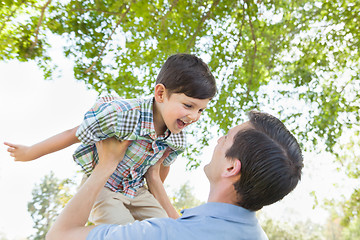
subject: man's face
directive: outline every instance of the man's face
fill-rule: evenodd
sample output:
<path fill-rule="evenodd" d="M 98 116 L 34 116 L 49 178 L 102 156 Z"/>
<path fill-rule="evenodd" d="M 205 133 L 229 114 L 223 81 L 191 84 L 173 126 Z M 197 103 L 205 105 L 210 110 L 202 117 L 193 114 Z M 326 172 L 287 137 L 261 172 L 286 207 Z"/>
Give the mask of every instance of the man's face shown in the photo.
<path fill-rule="evenodd" d="M 221 176 L 221 174 L 226 166 L 226 161 L 229 161 L 229 159 L 226 159 L 226 152 L 230 149 L 233 144 L 235 135 L 241 130 L 251 128 L 251 124 L 250 122 L 246 122 L 233 128 L 228 131 L 227 135 L 223 136 L 218 139 L 218 143 L 215 148 L 213 154 L 212 158 L 209 164 L 208 164 L 204 167 L 204 171 L 210 182 L 210 183 L 215 181 L 219 179 Z"/>
<path fill-rule="evenodd" d="M 174 93 L 169 96 L 166 93 L 164 100 L 164 105 L 162 115 L 163 120 L 167 128 L 173 133 L 177 133 L 181 132 L 184 128 L 198 120 L 205 109 L 210 99 L 200 99 L 189 97 L 182 93 Z"/>

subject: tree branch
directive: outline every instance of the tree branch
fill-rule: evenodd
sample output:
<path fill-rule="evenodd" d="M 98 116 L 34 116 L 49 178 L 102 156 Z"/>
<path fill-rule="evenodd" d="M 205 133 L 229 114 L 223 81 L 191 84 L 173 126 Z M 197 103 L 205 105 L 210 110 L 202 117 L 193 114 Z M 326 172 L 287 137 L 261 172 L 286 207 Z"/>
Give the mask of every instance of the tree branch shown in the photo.
<path fill-rule="evenodd" d="M 105 43 L 103 47 L 98 55 L 96 59 L 91 65 L 88 69 L 86 69 L 84 73 L 86 74 L 89 73 L 96 64 L 100 59 L 103 54 L 104 51 L 108 43 L 111 41 L 112 37 L 112 36 L 117 28 L 123 20 L 128 12 L 130 11 L 131 4 L 129 4 L 129 5 L 125 12 L 123 13 L 122 14 L 118 22 L 117 22 L 115 27 L 110 34 Z M 132 1 L 132 3 L 134 2 L 136 1 Z"/>
<path fill-rule="evenodd" d="M 251 20 L 251 16 L 249 14 L 249 23 L 251 30 L 252 35 L 252 39 L 254 42 L 254 50 L 253 57 L 251 65 L 251 75 L 249 81 L 249 87 L 252 83 L 253 77 L 255 64 L 255 60 L 257 51 L 257 43 L 255 34 L 253 25 Z M 249 91 L 249 88 L 248 89 Z"/>
<path fill-rule="evenodd" d="M 27 54 L 26 55 L 27 58 L 30 52 L 31 53 L 35 47 L 38 42 L 38 38 L 40 30 L 40 27 L 44 19 L 45 13 L 45 11 L 48 6 L 51 2 L 53 0 L 48 0 L 44 6 L 42 7 L 41 8 L 41 13 L 37 27 L 35 31 L 35 39 L 32 43 L 29 49 Z"/>
<path fill-rule="evenodd" d="M 243 3 L 242 8 L 242 19 L 240 28 L 239 33 L 237 36 L 238 41 L 237 42 L 235 46 L 232 54 L 231 54 L 229 62 L 232 63 L 236 53 L 236 50 L 239 46 L 242 39 L 242 33 L 243 27 L 245 23 L 245 8 Z M 227 66 L 225 66 L 221 69 L 224 70 L 225 68 L 225 71 L 221 71 L 219 72 L 223 72 L 223 79 L 228 74 L 229 70 L 229 69 L 233 67 L 232 64 L 227 64 Z M 240 6 L 239 7 L 240 9 Z"/>
<path fill-rule="evenodd" d="M 245 10 L 244 3 L 242 7 L 243 13 L 242 20 L 239 33 L 238 36 L 238 40 L 236 45 L 234 49 L 234 51 L 231 58 L 233 58 L 236 52 L 236 50 L 239 46 L 241 41 L 242 34 L 242 30 L 245 22 Z"/>
<path fill-rule="evenodd" d="M 176 6 L 179 0 L 174 0 L 171 4 L 171 6 L 169 10 L 163 17 L 161 23 L 160 29 L 163 29 L 164 27 L 165 21 L 167 17 L 175 6 Z"/>
<path fill-rule="evenodd" d="M 106 11 L 99 9 L 88 9 L 74 8 L 76 9 L 71 9 L 68 11 L 77 12 L 83 12 L 81 13 L 87 12 L 94 11 L 92 12 L 97 12 L 105 14 L 114 15 L 120 15 L 123 13 L 119 12 L 112 12 Z"/>
<path fill-rule="evenodd" d="M 196 37 L 200 31 L 202 25 L 205 21 L 205 20 L 209 18 L 211 14 L 213 9 L 217 6 L 220 0 L 215 0 L 207 13 L 203 15 L 199 23 L 195 32 L 192 36 L 186 50 L 187 53 L 194 44 L 194 41 Z"/>
<path fill-rule="evenodd" d="M 15 13 L 20 7 L 24 2 L 24 0 L 22 0 L 18 6 L 18 7 L 13 10 L 10 14 L 10 16 L 9 14 L 5 20 L 4 20 L 2 25 L 0 29 L 0 34 L 4 28 L 5 28 L 6 24 L 11 18 L 12 17 L 13 17 Z"/>

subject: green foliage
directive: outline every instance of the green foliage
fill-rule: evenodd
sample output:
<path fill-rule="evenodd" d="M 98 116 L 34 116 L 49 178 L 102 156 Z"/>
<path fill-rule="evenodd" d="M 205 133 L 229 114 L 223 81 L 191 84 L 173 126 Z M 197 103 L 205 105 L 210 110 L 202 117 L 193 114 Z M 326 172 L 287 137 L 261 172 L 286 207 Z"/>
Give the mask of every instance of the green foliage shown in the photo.
<path fill-rule="evenodd" d="M 202 202 L 196 198 L 193 194 L 193 188 L 190 186 L 188 182 L 187 182 L 180 186 L 180 187 L 174 195 L 174 196 L 170 198 L 171 202 L 176 210 L 179 212 L 184 209 L 192 208 L 200 205 L 204 203 Z"/>
<path fill-rule="evenodd" d="M 46 234 L 50 228 L 52 223 L 58 215 L 60 211 L 70 199 L 72 197 L 70 189 L 74 184 L 70 179 L 60 180 L 54 176 L 53 172 L 49 173 L 51 174 L 45 176 L 42 180 L 40 184 L 36 185 L 33 189 L 32 194 L 32 200 L 28 204 L 28 211 L 31 215 L 34 222 L 34 229 L 36 229 L 36 233 L 30 237 L 30 239 L 37 240 L 41 240 L 45 239 Z"/>
<path fill-rule="evenodd" d="M 189 0 L 175 1 L 154 0 L 144 1 L 92 1 L 88 0 L 80 1 L 21 1 L 1 1 L 0 10 L 1 23 L 0 28 L 0 60 L 15 59 L 22 61 L 35 60 L 44 71 L 46 78 L 51 78 L 55 68 L 48 54 L 52 43 L 49 34 L 58 35 L 65 40 L 64 54 L 74 60 L 74 74 L 76 79 L 83 81 L 99 92 L 113 90 L 123 97 L 150 95 L 159 69 L 169 55 L 179 52 L 193 53 L 205 58 L 217 79 L 219 92 L 199 125 L 202 129 L 198 142 L 206 145 L 212 136 L 203 126 L 215 126 L 221 132 L 225 132 L 238 121 L 245 119 L 245 112 L 254 108 L 278 113 L 297 135 L 305 147 L 319 150 L 316 143 L 323 142 L 329 152 L 334 152 L 333 147 L 345 128 L 359 126 L 360 86 L 359 56 L 360 36 L 357 24 L 359 20 L 359 0 L 317 1 L 234 1 L 230 0 L 200 1 Z M 195 167 L 199 165 L 194 156 L 188 167 Z M 197 145 L 190 148 L 189 153 L 200 153 Z M 299 126 L 300 121 L 308 123 Z"/>
<path fill-rule="evenodd" d="M 59 36 L 66 42 L 63 47 L 64 55 L 74 60 L 74 77 L 99 92 L 112 90 L 125 98 L 151 94 L 158 71 L 168 56 L 178 52 L 192 53 L 201 56 L 208 64 L 217 80 L 219 92 L 191 133 L 195 138 L 187 153 L 190 168 L 199 166 L 201 149 L 213 136 L 212 129 L 222 133 L 245 118 L 245 112 L 252 109 L 269 111 L 279 116 L 297 137 L 306 149 L 321 151 L 324 147 L 344 161 L 341 157 L 352 152 L 351 146 L 343 148 L 335 147 L 340 136 L 352 129 L 359 129 L 360 117 L 360 32 L 357 27 L 360 20 L 360 0 L 311 1 L 307 0 L 292 1 L 216 0 L 211 1 L 179 0 L 170 1 L 158 0 L 93 1 L 59 0 L 7 0 L 0 2 L 0 60 L 35 61 L 44 71 L 45 79 L 51 79 L 56 67 L 48 54 L 53 44 L 51 36 Z M 357 189 L 346 204 L 348 223 L 359 214 L 359 189 Z M 359 179 L 359 156 L 343 164 L 350 175 Z"/>
<path fill-rule="evenodd" d="M 342 150 L 341 154 L 338 156 L 337 160 L 341 163 L 343 167 L 341 170 L 345 172 L 349 178 L 358 179 L 360 178 L 360 142 L 359 133 L 355 132 L 354 136 L 350 136 L 347 140 L 345 144 L 340 144 L 339 146 Z M 341 204 L 343 214 L 342 221 L 342 225 L 347 226 L 351 225 L 355 221 L 359 221 L 360 213 L 360 183 L 355 188 L 349 199 L 345 200 Z"/>
<path fill-rule="evenodd" d="M 351 222 L 350 222 L 346 225 L 344 225 L 342 219 L 344 214 L 339 212 L 339 207 L 341 208 L 341 203 L 339 206 L 338 204 L 333 202 L 332 205 L 334 207 L 330 209 L 331 214 L 328 220 L 324 229 L 324 234 L 325 239 L 338 240 L 347 240 L 360 239 L 360 230 L 359 226 L 360 222 L 360 218 L 357 216 L 353 218 Z"/>
<path fill-rule="evenodd" d="M 46 22 L 46 13 L 51 0 L 46 1 L 26 0 L 9 0 L 7 1 L 1 1 L 0 6 L 0 60 L 16 59 L 20 61 L 24 61 L 34 60 L 43 71 L 45 78 L 50 78 L 56 66 L 52 64 L 48 52 L 50 45 L 46 36 L 46 28 L 43 23 Z"/>
<path fill-rule="evenodd" d="M 329 218 L 326 223 L 325 227 L 324 232 L 325 239 L 333 240 L 337 240 L 341 239 L 343 228 L 340 223 L 340 219 L 337 215 L 333 213 Z"/>
<path fill-rule="evenodd" d="M 8 239 L 4 233 L 0 232 L 0 240 L 8 240 Z"/>
<path fill-rule="evenodd" d="M 360 217 L 356 217 L 346 228 L 345 227 L 342 233 L 342 240 L 347 240 L 360 239 L 360 227 L 359 229 L 360 223 Z"/>
<path fill-rule="evenodd" d="M 360 189 L 355 189 L 354 191 L 348 200 L 343 203 L 344 213 L 345 217 L 344 215 L 343 223 L 346 227 L 347 226 L 352 222 L 354 221 L 354 219 L 360 218 Z"/>
<path fill-rule="evenodd" d="M 278 221 L 276 221 L 270 218 L 265 218 L 261 223 L 262 227 L 270 240 L 284 239 L 289 240 L 320 240 L 325 239 L 322 232 L 323 230 L 321 226 L 317 224 L 313 223 L 309 221 L 305 222 L 300 222 L 293 224 L 285 223 Z"/>

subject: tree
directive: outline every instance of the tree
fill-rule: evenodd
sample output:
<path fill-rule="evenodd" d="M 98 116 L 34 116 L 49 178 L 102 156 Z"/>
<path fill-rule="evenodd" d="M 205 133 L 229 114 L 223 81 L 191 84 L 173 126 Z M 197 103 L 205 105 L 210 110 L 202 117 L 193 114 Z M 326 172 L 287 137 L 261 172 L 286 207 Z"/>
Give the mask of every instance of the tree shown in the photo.
<path fill-rule="evenodd" d="M 4 233 L 0 232 L 0 240 L 8 240 L 8 239 Z"/>
<path fill-rule="evenodd" d="M 344 223 L 343 218 L 344 220 L 344 212 L 340 210 L 342 206 L 342 204 L 336 203 L 332 203 L 331 205 L 330 203 L 331 208 L 329 210 L 331 214 L 327 221 L 326 225 L 324 229 L 324 235 L 325 239 L 334 240 L 346 240 L 359 239 L 360 237 L 360 230 L 359 228 L 360 220 L 357 216 L 351 219 L 351 221 L 350 221 L 345 224 Z"/>
<path fill-rule="evenodd" d="M 195 197 L 193 193 L 193 189 L 189 184 L 189 182 L 185 182 L 187 183 L 182 184 L 178 190 L 174 193 L 173 197 L 170 198 L 171 202 L 177 211 L 179 212 L 184 209 L 192 208 L 200 205 L 204 203 L 202 202 Z"/>
<path fill-rule="evenodd" d="M 337 156 L 337 161 L 341 163 L 341 167 L 340 171 L 344 171 L 347 176 L 351 179 L 360 179 L 360 145 L 359 132 L 355 132 L 354 135 L 344 139 L 345 141 L 340 141 L 337 147 L 343 151 Z M 333 209 L 333 211 L 337 211 L 336 217 L 341 218 L 341 225 L 346 228 L 351 229 L 350 225 L 352 226 L 359 221 L 360 215 L 360 185 L 358 184 L 354 188 L 354 189 L 349 199 L 345 199 L 341 202 L 328 201 L 327 205 Z"/>
<path fill-rule="evenodd" d="M 123 97 L 132 97 L 150 93 L 160 67 L 168 56 L 177 52 L 195 53 L 207 61 L 218 82 L 219 93 L 198 125 L 202 131 L 201 135 L 194 129 L 198 144 L 191 147 L 189 151 L 192 155 L 199 152 L 198 146 L 207 144 L 211 136 L 210 125 L 224 133 L 240 119 L 244 119 L 244 112 L 255 108 L 278 113 L 307 148 L 319 150 L 322 142 L 328 151 L 333 152 L 336 141 L 347 128 L 359 127 L 360 85 L 359 55 L 360 35 L 358 28 L 360 3 L 356 0 L 281 1 L 227 0 L 198 1 L 192 0 L 151 0 L 102 1 L 10 0 L 0 2 L 0 16 L 3 20 L 0 25 L 0 60 L 17 59 L 21 61 L 35 60 L 44 71 L 46 78 L 50 78 L 55 68 L 49 55 L 51 43 L 50 33 L 65 39 L 64 54 L 74 60 L 74 77 L 100 92 L 113 90 Z M 198 166 L 199 162 L 193 157 L 190 166 Z"/>
<path fill-rule="evenodd" d="M 330 214 L 328 220 L 327 218 L 326 224 L 324 229 L 324 233 L 325 239 L 334 240 L 342 239 L 341 238 L 342 233 L 343 229 L 343 226 L 340 224 L 341 220 L 341 219 L 337 213 L 336 214 L 335 208 L 331 208 L 333 209 L 329 209 Z"/>
<path fill-rule="evenodd" d="M 292 224 L 276 221 L 270 218 L 266 217 L 261 217 L 264 218 L 260 222 L 265 232 L 270 240 L 282 239 L 291 240 L 318 240 L 327 239 L 329 238 L 324 238 L 322 232 L 323 230 L 321 226 L 310 221 L 303 222 L 299 222 Z"/>
<path fill-rule="evenodd" d="M 44 176 L 40 184 L 36 185 L 35 186 L 32 192 L 32 200 L 28 204 L 28 211 L 31 215 L 34 222 L 34 229 L 36 229 L 36 233 L 29 238 L 35 240 L 40 240 L 45 239 L 46 234 L 50 228 L 52 223 L 58 215 L 60 211 L 70 199 L 72 196 L 70 189 L 74 184 L 70 179 L 60 180 L 54 176 L 53 171 L 48 175 Z"/>
<path fill-rule="evenodd" d="M 342 233 L 342 238 L 340 239 L 347 240 L 360 239 L 360 228 L 359 230 L 360 222 L 360 217 L 356 217 L 347 227 L 345 227 Z"/>
<path fill-rule="evenodd" d="M 321 151 L 325 149 L 341 158 L 346 149 L 334 147 L 338 140 L 345 132 L 359 139 L 354 133 L 359 131 L 360 116 L 359 112 L 360 104 L 360 32 L 357 27 L 360 20 L 360 0 L 275 1 L 271 0 L 147 0 L 101 1 L 97 0 L 69 1 L 49 0 L 7 0 L 0 3 L 0 60 L 36 61 L 43 70 L 45 78 L 51 79 L 56 67 L 50 57 L 53 36 L 60 36 L 64 41 L 64 55 L 74 60 L 74 77 L 100 92 L 113 90 L 121 96 L 130 97 L 150 94 L 159 68 L 168 56 L 177 52 L 193 53 L 202 57 L 209 65 L 217 80 L 219 93 L 192 132 L 196 143 L 187 150 L 190 155 L 189 168 L 199 166 L 199 161 L 195 154 L 200 153 L 199 146 L 207 145 L 214 129 L 224 133 L 239 120 L 244 120 L 245 112 L 254 108 L 275 113 L 289 126 L 306 149 Z M 354 195 L 349 200 L 349 210 L 358 209 L 359 191 L 354 191 Z M 354 161 L 349 167 L 359 169 L 359 161 Z"/>

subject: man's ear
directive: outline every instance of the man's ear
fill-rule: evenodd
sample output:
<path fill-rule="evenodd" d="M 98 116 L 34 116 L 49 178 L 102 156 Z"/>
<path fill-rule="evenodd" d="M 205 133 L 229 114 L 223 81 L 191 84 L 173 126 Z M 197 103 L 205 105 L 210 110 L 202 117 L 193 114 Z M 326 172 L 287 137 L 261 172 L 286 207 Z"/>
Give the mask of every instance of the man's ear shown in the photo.
<path fill-rule="evenodd" d="M 231 177 L 236 176 L 240 174 L 241 166 L 241 161 L 238 159 L 230 159 L 232 160 L 228 160 L 228 164 L 229 163 L 227 167 L 223 173 L 222 176 L 225 177 Z"/>
<path fill-rule="evenodd" d="M 154 91 L 155 101 L 159 103 L 162 103 L 163 102 L 165 97 L 166 97 L 166 89 L 164 85 L 160 83 L 156 85 Z"/>

